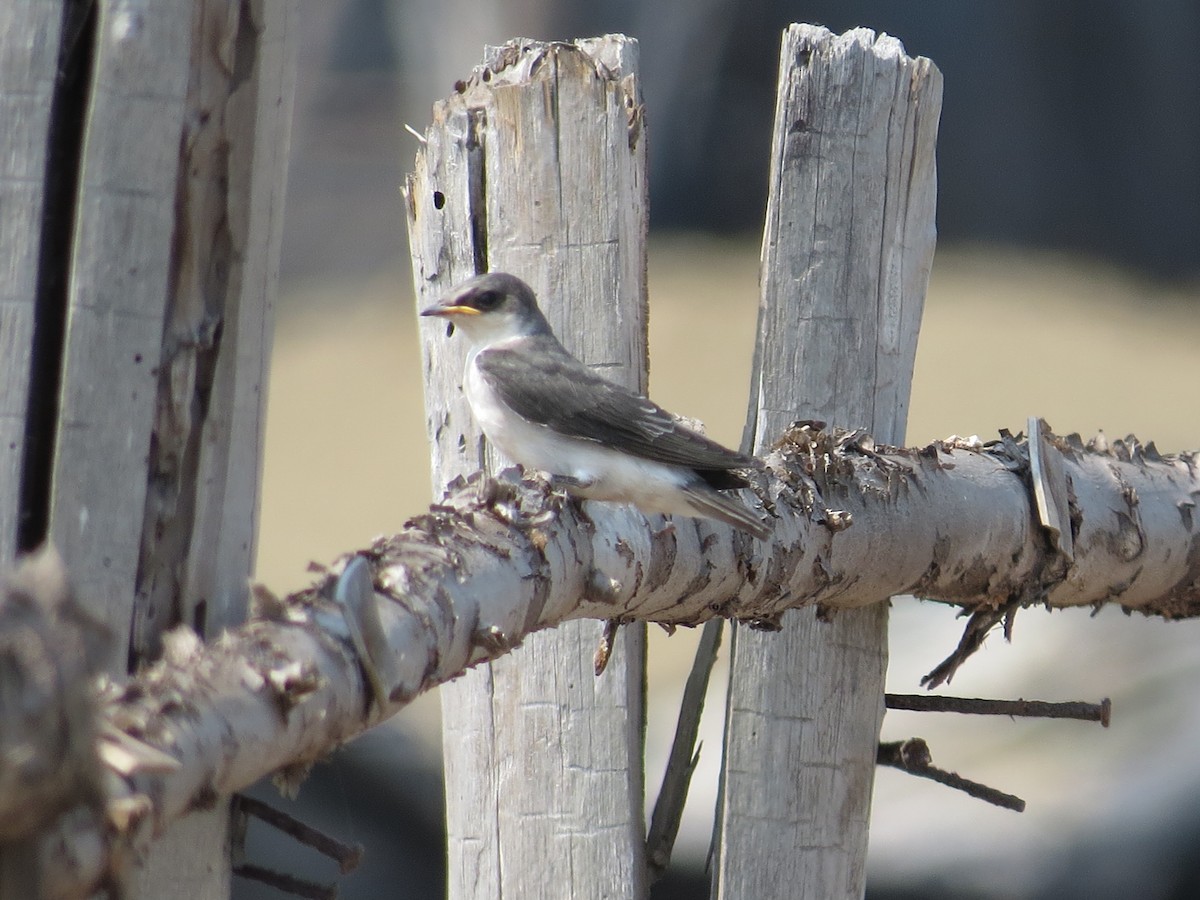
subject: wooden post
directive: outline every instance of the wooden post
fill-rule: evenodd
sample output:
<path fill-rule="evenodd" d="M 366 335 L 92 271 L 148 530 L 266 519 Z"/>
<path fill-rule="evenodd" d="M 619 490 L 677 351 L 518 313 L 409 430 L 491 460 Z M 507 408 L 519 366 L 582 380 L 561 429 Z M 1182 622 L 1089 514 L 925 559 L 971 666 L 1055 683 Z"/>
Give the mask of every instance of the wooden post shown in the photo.
<path fill-rule="evenodd" d="M 646 382 L 645 248 L 645 157 L 636 69 L 636 43 L 620 35 L 570 44 L 515 41 L 487 52 L 484 65 L 447 100 L 439 103 L 406 190 L 418 307 L 430 305 L 461 280 L 483 270 L 511 271 L 532 284 L 553 327 L 570 350 L 612 379 L 643 390 Z M 608 670 L 597 679 L 591 668 L 602 625 L 580 621 L 531 637 L 517 653 L 471 671 L 443 691 L 443 737 L 449 844 L 449 895 L 457 899 L 507 897 L 641 898 L 645 892 L 642 759 L 644 629 L 624 627 Z M 422 340 L 435 495 L 455 476 L 506 464 L 486 449 L 460 389 L 465 352 L 461 339 L 447 339 L 445 326 L 425 322 Z M 599 507 L 596 516 L 621 514 Z"/>
<path fill-rule="evenodd" d="M 64 80 L 75 74 L 70 53 L 60 53 L 60 37 L 64 22 L 64 5 L 56 0 L 35 0 L 0 5 L 0 122 L 0 219 L 0 249 L 5 259 L 0 268 L 0 498 L 0 566 L 8 567 L 17 553 L 21 528 L 22 472 L 25 454 L 30 387 L 35 375 L 32 363 L 40 272 L 51 267 L 42 263 L 42 247 L 46 240 L 42 214 L 49 200 L 56 203 L 60 198 L 48 186 L 47 172 L 56 82 L 61 66 Z M 62 190 L 70 187 L 61 182 L 53 186 Z M 43 331 L 54 326 L 53 322 L 43 324 Z"/>
<path fill-rule="evenodd" d="M 907 57 L 898 40 L 860 28 L 836 37 L 824 28 L 793 24 L 784 35 L 773 145 L 770 191 L 762 252 L 761 301 L 748 431 L 757 452 L 796 418 L 814 418 L 849 427 L 864 426 L 881 441 L 902 442 L 919 324 L 935 242 L 935 145 L 941 98 L 941 74 L 927 59 Z M 739 627 L 734 634 L 719 829 L 718 896 L 731 898 L 860 897 L 864 894 L 868 821 L 886 668 L 887 606 L 881 602 L 865 609 L 835 612 L 825 623 L 812 608 L 785 616 L 783 633 L 769 635 Z"/>
<path fill-rule="evenodd" d="M 22 124 L 17 172 L 0 172 L 0 197 L 16 196 L 24 238 L 16 276 L 0 287 L 0 321 L 18 349 L 4 355 L 0 433 L 5 438 L 0 560 L 48 539 L 60 549 L 81 602 L 108 628 L 107 668 L 119 674 L 156 654 L 162 631 L 182 622 L 209 636 L 243 618 L 255 542 L 266 369 L 269 359 L 291 106 L 296 12 L 287 0 L 175 0 L 139 5 L 98 3 L 17 3 L 0 11 L 1 102 L 29 106 L 30 118 L 4 117 Z M 187 835 L 161 842 L 137 881 L 140 896 L 224 897 L 229 893 L 226 803 L 186 824 Z M 34 48 L 27 90 L 7 91 L 19 73 L 9 65 L 11 47 Z"/>

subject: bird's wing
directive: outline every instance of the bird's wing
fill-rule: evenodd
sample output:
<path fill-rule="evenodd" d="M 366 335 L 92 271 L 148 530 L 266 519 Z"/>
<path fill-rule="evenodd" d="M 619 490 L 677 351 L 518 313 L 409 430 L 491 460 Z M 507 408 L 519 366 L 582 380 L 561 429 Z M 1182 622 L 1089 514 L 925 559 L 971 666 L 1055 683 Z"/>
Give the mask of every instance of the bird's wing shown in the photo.
<path fill-rule="evenodd" d="M 566 435 L 610 445 L 649 460 L 701 470 L 721 470 L 762 467 L 760 460 L 731 451 L 681 424 L 657 404 L 601 377 L 568 354 L 552 336 L 536 336 L 523 339 L 519 345 L 480 351 L 475 364 L 498 397 L 520 416 Z"/>

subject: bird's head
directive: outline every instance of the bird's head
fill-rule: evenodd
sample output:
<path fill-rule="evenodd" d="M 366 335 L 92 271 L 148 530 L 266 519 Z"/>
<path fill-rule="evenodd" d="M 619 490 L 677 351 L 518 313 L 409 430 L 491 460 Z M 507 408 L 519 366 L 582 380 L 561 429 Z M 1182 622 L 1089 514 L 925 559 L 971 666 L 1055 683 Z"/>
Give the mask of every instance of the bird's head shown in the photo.
<path fill-rule="evenodd" d="M 537 305 L 533 291 L 525 282 L 508 273 L 494 272 L 472 278 L 458 285 L 442 301 L 422 311 L 420 315 L 444 318 L 453 326 L 462 328 L 469 339 L 478 346 L 485 346 L 506 339 L 550 332 L 549 326 Z"/>

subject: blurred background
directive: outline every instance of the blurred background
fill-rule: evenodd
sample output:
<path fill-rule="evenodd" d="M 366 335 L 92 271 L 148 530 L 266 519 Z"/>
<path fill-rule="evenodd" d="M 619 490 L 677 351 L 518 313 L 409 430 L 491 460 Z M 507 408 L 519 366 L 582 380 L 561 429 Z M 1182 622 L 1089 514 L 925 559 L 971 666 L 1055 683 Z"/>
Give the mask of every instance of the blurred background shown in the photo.
<path fill-rule="evenodd" d="M 764 209 L 779 34 L 792 20 L 887 31 L 940 66 L 946 81 L 939 144 L 939 239 L 916 366 L 907 442 L 1024 428 L 1028 415 L 1042 415 L 1059 432 L 1135 434 L 1168 452 L 1200 447 L 1200 45 L 1200 5 L 1184 0 L 986 4 L 716 0 L 585 3 L 575 0 L 301 0 L 301 43 L 275 351 L 271 377 L 257 578 L 279 591 L 307 584 L 306 567 L 396 530 L 431 499 L 418 350 L 400 186 L 413 158 L 431 106 L 480 60 L 483 46 L 518 36 L 561 40 L 619 30 L 639 39 L 651 166 L 651 396 L 670 409 L 703 420 L 715 438 L 737 445 L 744 416 L 757 298 L 758 236 Z M 1119 614 L 1028 610 L 1018 616 L 1012 645 L 996 635 L 943 692 L 970 696 L 1113 700 L 1113 727 L 889 712 L 883 738 L 926 737 L 938 764 L 1027 799 L 1028 812 L 1017 815 L 885 768 L 877 773 L 868 896 L 1025 898 L 1200 897 L 1200 623 L 1170 623 Z M 295 810 L 340 837 L 367 845 L 367 862 L 339 884 L 341 897 L 441 897 L 444 888 L 438 702 L 434 695 L 338 753 L 303 787 Z M 703 868 L 716 788 L 724 683 L 721 669 L 712 680 L 701 759 L 671 880 L 655 888 L 655 898 L 704 896 Z M 950 610 L 904 598 L 894 602 L 889 690 L 916 693 L 919 677 L 952 650 L 962 627 Z M 695 635 L 652 631 L 647 801 L 653 803 Z M 334 871 L 252 825 L 249 843 L 255 861 L 330 882 Z M 239 880 L 234 894 L 244 900 L 279 895 Z M 710 364 L 688 365 L 699 351 Z"/>

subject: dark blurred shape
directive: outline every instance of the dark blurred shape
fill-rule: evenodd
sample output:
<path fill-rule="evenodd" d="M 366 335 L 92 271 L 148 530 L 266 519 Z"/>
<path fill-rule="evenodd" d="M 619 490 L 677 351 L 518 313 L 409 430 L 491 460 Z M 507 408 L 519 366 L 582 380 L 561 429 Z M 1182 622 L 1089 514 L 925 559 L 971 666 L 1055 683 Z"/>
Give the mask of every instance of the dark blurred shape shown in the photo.
<path fill-rule="evenodd" d="M 1030 0 L 988 5 L 942 0 L 909 3 L 879 0 L 700 0 L 651 3 L 511 0 L 490 6 L 486 21 L 424 10 L 435 0 L 410 0 L 400 7 L 398 40 L 405 46 L 436 44 L 438 60 L 454 61 L 460 78 L 481 55 L 480 33 L 494 44 L 517 34 L 556 40 L 620 30 L 639 39 L 650 139 L 653 226 L 723 232 L 760 230 L 765 202 L 770 129 L 781 31 L 791 21 L 817 22 L 839 32 L 860 25 L 899 36 L 909 53 L 929 56 L 946 75 L 939 153 L 939 229 L 943 240 L 997 241 L 1089 253 L 1169 278 L 1200 273 L 1200 38 L 1200 5 L 1191 0 L 1162 0 L 1153 4 L 1069 0 L 1049 5 Z M 423 127 L 430 105 L 453 81 L 447 70 L 438 74 L 432 89 L 412 83 L 410 119 Z M 402 78 L 421 81 L 426 75 L 402 69 Z"/>
<path fill-rule="evenodd" d="M 1167 277 L 1200 273 L 1200 53 L 1200 5 L 1182 0 L 1145 5 L 1099 2 L 964 4 L 946 0 L 909 4 L 863 0 L 819 0 L 802 4 L 757 0 L 749 3 L 724 3 L 724 16 L 711 18 L 724 39 L 706 33 L 706 52 L 671 54 L 689 69 L 688 77 L 657 72 L 658 44 L 672 41 L 671 33 L 659 33 L 649 10 L 642 31 L 644 86 L 649 108 L 653 221 L 659 226 L 752 231 L 761 228 L 779 32 L 789 20 L 816 21 L 839 32 L 860 24 L 901 37 L 908 51 L 933 58 L 946 77 L 939 145 L 939 229 L 942 239 L 998 241 L 1090 253 Z M 681 89 L 668 97 L 659 92 L 668 83 Z"/>
<path fill-rule="evenodd" d="M 338 72 L 358 72 L 376 70 L 395 69 L 399 63 L 395 42 L 387 24 L 389 20 L 389 0 L 347 0 L 339 17 L 328 63 L 331 70 Z"/>
<path fill-rule="evenodd" d="M 441 771 L 403 734 L 384 726 L 359 738 L 328 761 L 316 766 L 295 800 L 284 799 L 264 780 L 246 793 L 345 843 L 362 845 L 366 851 L 359 868 L 343 877 L 331 861 L 260 821 L 251 820 L 246 836 L 246 861 L 320 884 L 337 883 L 338 896 L 346 900 L 372 900 L 379 897 L 401 897 L 407 900 L 434 900 L 445 896 L 445 849 Z M 270 900 L 284 896 L 271 887 L 236 877 L 233 882 L 233 900 Z"/>

